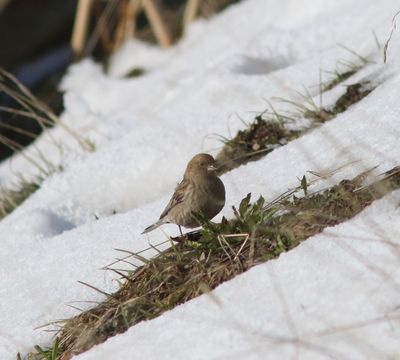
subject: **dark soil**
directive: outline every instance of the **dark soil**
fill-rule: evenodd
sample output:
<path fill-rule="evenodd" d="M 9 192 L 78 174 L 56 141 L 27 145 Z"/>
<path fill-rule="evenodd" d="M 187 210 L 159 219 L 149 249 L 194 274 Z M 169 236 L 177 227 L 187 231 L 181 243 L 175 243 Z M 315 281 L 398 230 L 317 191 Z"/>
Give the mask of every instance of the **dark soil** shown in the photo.
<path fill-rule="evenodd" d="M 248 162 L 258 160 L 270 152 L 278 146 L 284 145 L 289 141 L 295 138 L 299 135 L 299 131 L 293 131 L 287 130 L 278 120 L 264 120 L 261 116 L 257 116 L 254 122 L 249 125 L 245 130 L 239 131 L 233 139 L 226 142 L 223 148 L 216 157 L 219 173 L 221 174 Z"/>
<path fill-rule="evenodd" d="M 374 88 L 368 87 L 369 83 L 358 83 L 347 86 L 346 93 L 339 98 L 336 102 L 334 108 L 333 106 L 332 112 L 335 114 L 341 113 L 345 111 L 352 105 L 360 101 L 361 100 L 374 90 Z"/>

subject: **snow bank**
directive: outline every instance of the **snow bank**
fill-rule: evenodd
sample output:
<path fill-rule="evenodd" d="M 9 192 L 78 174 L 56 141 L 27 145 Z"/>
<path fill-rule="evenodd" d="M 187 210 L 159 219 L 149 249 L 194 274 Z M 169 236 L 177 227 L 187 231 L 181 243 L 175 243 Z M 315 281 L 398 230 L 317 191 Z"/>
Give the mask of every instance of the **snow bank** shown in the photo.
<path fill-rule="evenodd" d="M 157 319 L 141 323 L 131 328 L 125 333 L 114 337 L 74 359 L 78 360 L 135 359 L 274 359 L 300 358 L 305 359 L 381 359 L 396 358 L 399 351 L 400 314 L 398 297 L 400 290 L 399 252 L 392 250 L 399 246 L 400 220 L 400 191 L 393 194 L 375 203 L 351 221 L 334 227 L 304 242 L 294 250 L 282 255 L 277 259 L 255 267 L 214 290 L 210 295 L 204 295 L 172 310 Z M 385 242 L 392 240 L 391 245 Z"/>
<path fill-rule="evenodd" d="M 62 84 L 65 94 L 65 110 L 61 120 L 96 143 L 96 152 L 87 154 L 60 126 L 52 129 L 35 143 L 53 162 L 63 165 L 64 170 L 49 177 L 38 191 L 0 223 L 0 237 L 3 247 L 0 257 L 0 359 L 14 359 L 17 351 L 30 351 L 34 343 L 49 344 L 51 335 L 35 328 L 51 321 L 71 316 L 77 312 L 66 305 L 81 300 L 77 307 L 86 309 L 93 304 L 84 301 L 100 301 L 102 296 L 77 283 L 79 279 L 109 292 L 117 288 L 114 275 L 98 270 L 120 255 L 113 248 L 121 248 L 136 251 L 166 240 L 161 230 L 141 237 L 142 229 L 156 219 L 166 203 L 188 160 L 199 151 L 216 152 L 222 145 L 212 134 L 230 137 L 258 112 L 263 111 L 271 97 L 298 98 L 297 92 L 308 87 L 313 97 L 319 93 L 320 70 L 336 70 L 339 61 L 358 61 L 357 56 L 337 45 L 342 44 L 362 55 L 370 55 L 375 61 L 344 83 L 349 84 L 363 76 L 379 82 L 378 88 L 360 103 L 307 135 L 273 152 L 261 160 L 234 170 L 223 177 L 227 190 L 227 206 L 222 214 L 230 215 L 230 207 L 248 193 L 261 194 L 268 200 L 298 184 L 298 179 L 311 169 L 322 173 L 347 165 L 328 182 L 321 181 L 316 188 L 355 174 L 371 166 L 380 165 L 375 174 L 397 165 L 400 157 L 398 121 L 400 111 L 398 105 L 400 43 L 397 35 L 392 41 L 388 66 L 381 63 L 382 51 L 376 47 L 373 31 L 381 42 L 388 36 L 391 18 L 398 9 L 397 1 L 339 1 L 327 3 L 321 0 L 304 1 L 245 0 L 208 21 L 196 23 L 186 38 L 175 48 L 162 51 L 134 41 L 124 47 L 113 59 L 109 76 L 89 59 L 71 67 Z M 168 334 L 178 335 L 182 324 L 191 329 L 188 334 L 218 334 L 208 347 L 202 346 L 197 353 L 198 358 L 222 357 L 250 349 L 234 323 L 246 324 L 245 333 L 255 324 L 249 340 L 253 344 L 253 334 L 260 331 L 294 338 L 293 329 L 280 329 L 289 310 L 302 338 L 310 331 L 317 331 L 347 324 L 331 315 L 333 301 L 346 316 L 359 305 L 359 310 L 348 322 L 372 320 L 370 308 L 375 308 L 374 316 L 382 316 L 394 306 L 394 297 L 389 285 L 382 287 L 382 296 L 368 302 L 370 292 L 377 287 L 373 271 L 366 272 L 356 289 L 354 282 L 360 271 L 349 257 L 329 254 L 336 242 L 347 242 L 345 237 L 323 241 L 328 235 L 322 234 L 271 263 L 263 265 L 221 286 L 215 293 L 224 300 L 229 294 L 229 305 L 213 309 L 209 299 L 204 296 L 153 321 L 169 331 L 162 339 L 149 321 L 106 343 L 103 349 L 114 349 L 114 343 L 125 342 L 119 358 L 125 358 L 134 347 L 151 358 L 157 356 L 150 348 L 158 342 L 166 359 L 177 351 Z M 0 183 L 8 185 L 16 173 L 33 174 L 36 170 L 19 155 L 0 166 Z M 383 324 L 369 331 L 377 337 L 363 344 L 384 349 L 391 353 L 393 331 Z M 311 312 L 302 309 L 300 300 L 286 294 L 287 311 L 271 290 L 271 268 L 284 294 L 297 293 L 306 300 Z M 361 341 L 345 341 L 339 335 L 333 344 L 326 337 L 317 343 L 341 352 L 356 352 Z M 373 205 L 386 210 L 379 219 L 395 222 L 399 219 L 393 196 Z M 337 275 L 336 283 L 346 267 L 350 267 L 353 275 L 340 278 L 340 286 L 323 287 L 328 281 L 327 268 Z M 132 67 L 146 67 L 147 73 L 140 78 L 125 79 L 118 77 Z M 199 315 L 220 317 L 218 328 L 206 321 L 196 331 L 197 302 Z M 235 307 L 241 308 L 228 326 L 221 319 Z M 331 102 L 345 90 L 340 86 L 326 95 L 326 101 Z M 274 346 L 272 352 L 291 351 L 292 345 Z M 102 350 L 102 345 L 84 356 L 95 358 Z M 164 230 L 172 236 L 178 232 L 174 226 L 165 226 Z M 364 339 L 363 330 L 353 330 L 353 338 Z M 396 242 L 396 226 L 385 239 Z M 343 226 L 353 232 L 358 220 L 354 220 Z M 384 271 L 391 274 L 392 264 L 381 261 Z M 52 138 L 63 144 L 63 155 L 59 152 Z M 357 241 L 352 246 L 362 252 L 364 245 Z M 177 352 L 187 359 L 186 349 Z M 263 273 L 259 283 L 253 275 Z M 320 296 L 311 305 L 312 294 Z M 324 320 L 324 326 L 317 326 L 319 318 Z M 305 281 L 312 287 L 308 294 Z M 237 346 L 231 347 L 230 335 Z M 398 279 L 393 273 L 390 283 Z M 263 347 L 254 357 L 266 351 Z M 151 250 L 145 256 L 155 255 Z"/>

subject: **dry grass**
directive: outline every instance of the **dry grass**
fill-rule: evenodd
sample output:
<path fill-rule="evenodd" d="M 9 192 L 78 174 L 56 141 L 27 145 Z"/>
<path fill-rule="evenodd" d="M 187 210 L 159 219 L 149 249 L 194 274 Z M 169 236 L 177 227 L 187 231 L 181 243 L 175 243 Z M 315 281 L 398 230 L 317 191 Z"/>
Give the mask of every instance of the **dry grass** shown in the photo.
<path fill-rule="evenodd" d="M 0 188 L 0 220 L 9 214 L 34 192 L 39 188 L 44 178 L 38 177 L 37 179 L 29 181 L 25 180 L 22 177 L 17 184 L 14 189 L 8 188 Z"/>
<path fill-rule="evenodd" d="M 0 92 L 3 93 L 12 99 L 18 106 L 14 107 L 0 106 L 0 111 L 26 117 L 35 121 L 44 129 L 47 127 L 57 125 L 64 129 L 71 137 L 75 139 L 80 146 L 85 150 L 91 151 L 94 150 L 94 145 L 88 140 L 84 138 L 73 129 L 61 121 L 48 106 L 35 97 L 32 93 L 11 74 L 0 68 Z M 0 142 L 4 142 L 4 145 L 12 147 L 12 150 L 17 151 L 21 149 L 17 147 L 12 142 L 8 142 L 4 139 L 0 138 Z M 15 131 L 23 131 L 20 129 L 15 129 Z M 60 146 L 56 142 L 55 146 Z"/>
<path fill-rule="evenodd" d="M 324 84 L 323 83 L 322 90 L 324 91 L 328 91 L 332 89 L 339 84 L 346 80 L 352 76 L 358 71 L 361 69 L 361 66 L 356 66 L 352 67 L 348 70 L 342 72 L 336 71 L 332 74 L 334 75 L 332 79 Z"/>
<path fill-rule="evenodd" d="M 399 166 L 368 185 L 363 185 L 368 172 L 363 173 L 351 180 L 344 180 L 332 187 L 320 192 L 308 194 L 308 184 L 304 177 L 299 187 L 287 192 L 271 203 L 266 203 L 262 197 L 252 204 L 249 194 L 234 211 L 235 217 L 229 220 L 225 219 L 218 225 L 203 220 L 203 229 L 183 237 L 175 238 L 169 249 L 159 252 L 157 256 L 150 260 L 145 259 L 142 255 L 127 252 L 131 256 L 142 261 L 143 265 L 130 272 L 124 273 L 114 270 L 122 276 L 122 286 L 115 294 L 109 294 L 103 303 L 67 321 L 57 336 L 60 353 L 58 359 L 68 360 L 71 355 L 81 353 L 113 336 L 126 330 L 141 321 L 151 319 L 176 306 L 196 297 L 256 265 L 276 257 L 326 228 L 350 219 L 375 200 L 400 187 L 400 170 Z M 300 190 L 307 194 L 302 199 L 295 196 Z"/>
<path fill-rule="evenodd" d="M 321 93 L 332 89 L 355 74 L 370 62 L 367 58 L 359 54 L 351 49 L 341 45 L 342 48 L 354 56 L 356 60 L 355 61 L 343 60 L 338 61 L 337 66 L 341 70 L 337 69 L 334 71 L 327 71 L 332 77 L 329 81 L 325 82 L 320 85 Z M 380 47 L 379 41 L 376 39 L 378 47 Z"/>
<path fill-rule="evenodd" d="M 397 28 L 397 17 L 400 13 L 400 11 L 398 11 L 394 16 L 392 19 L 392 28 L 388 38 L 386 42 L 385 43 L 383 51 L 383 58 L 385 65 L 387 62 L 387 55 L 388 47 L 393 35 Z"/>
<path fill-rule="evenodd" d="M 321 104 L 317 104 L 307 90 L 303 93 L 298 92 L 301 101 L 296 101 L 280 98 L 275 99 L 288 104 L 295 110 L 289 113 L 279 113 L 270 104 L 270 109 L 255 117 L 254 121 L 247 125 L 245 129 L 238 132 L 232 139 L 222 138 L 224 146 L 217 156 L 219 166 L 221 174 L 233 169 L 250 161 L 256 161 L 275 149 L 286 144 L 323 123 L 335 118 L 339 114 L 344 112 L 352 105 L 360 101 L 376 88 L 369 82 L 360 82 L 347 86 L 344 94 L 340 96 L 332 107 L 322 107 L 322 97 L 323 93 L 339 85 L 352 76 L 369 63 L 368 59 L 343 46 L 342 47 L 357 58 L 357 62 L 342 61 L 338 64 L 346 70 L 331 72 L 332 77 L 328 82 L 319 84 Z M 287 122 L 293 122 L 302 117 L 311 120 L 310 126 L 298 130 L 287 127 Z"/>
<path fill-rule="evenodd" d="M 360 101 L 375 89 L 369 82 L 361 82 L 347 86 L 346 91 L 343 95 L 338 98 L 332 108 L 326 108 L 316 105 L 311 96 L 307 93 L 301 95 L 304 102 L 297 102 L 285 99 L 276 99 L 289 104 L 295 109 L 295 112 L 288 114 L 282 114 L 278 113 L 271 106 L 271 111 L 267 111 L 257 116 L 254 121 L 243 130 L 239 131 L 233 139 L 222 139 L 224 146 L 218 154 L 216 158 L 220 169 L 220 174 L 224 173 L 250 161 L 255 161 L 261 158 L 278 147 L 282 146 L 311 130 L 323 123 L 333 119 L 336 115 L 345 111 L 352 105 Z M 312 120 L 309 126 L 300 130 L 295 130 L 286 126 L 287 121 L 293 121 L 302 117 Z"/>
<path fill-rule="evenodd" d="M 13 100 L 14 105 L 10 106 L 0 106 L 0 113 L 2 112 L 27 118 L 36 123 L 44 130 L 56 124 L 66 131 L 85 151 L 93 151 L 95 147 L 93 143 L 83 137 L 71 128 L 60 121 L 58 117 L 44 103 L 39 100 L 23 85 L 11 74 L 0 68 L 0 92 Z M 43 180 L 53 173 L 62 170 L 60 166 L 54 164 L 48 160 L 45 154 L 33 145 L 30 152 L 25 151 L 23 146 L 10 138 L 0 134 L 0 143 L 12 150 L 14 153 L 18 153 L 32 166 L 37 170 L 37 175 L 31 179 L 26 179 L 23 174 L 17 174 L 18 179 L 12 188 L 0 188 L 0 219 L 4 217 L 10 213 L 35 191 L 39 188 Z M 36 135 L 31 133 L 16 126 L 0 123 L 0 126 L 12 131 L 34 139 Z M 63 153 L 62 145 L 50 136 L 52 142 L 57 152 Z"/>

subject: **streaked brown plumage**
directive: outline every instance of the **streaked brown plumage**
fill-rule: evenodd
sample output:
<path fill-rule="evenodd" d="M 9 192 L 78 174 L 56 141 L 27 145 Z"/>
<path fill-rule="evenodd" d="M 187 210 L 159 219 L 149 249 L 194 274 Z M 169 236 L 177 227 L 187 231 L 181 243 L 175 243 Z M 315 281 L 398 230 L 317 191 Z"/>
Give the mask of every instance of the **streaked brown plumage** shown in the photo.
<path fill-rule="evenodd" d="M 171 199 L 162 213 L 159 220 L 144 230 L 143 234 L 151 231 L 163 224 L 168 223 L 173 223 L 183 227 L 193 228 L 199 226 L 193 214 L 200 214 L 206 218 L 211 219 L 221 211 L 225 203 L 225 188 L 222 182 L 216 174 L 215 161 L 213 157 L 208 154 L 197 154 L 192 158 L 188 164 L 182 180 L 177 186 Z"/>

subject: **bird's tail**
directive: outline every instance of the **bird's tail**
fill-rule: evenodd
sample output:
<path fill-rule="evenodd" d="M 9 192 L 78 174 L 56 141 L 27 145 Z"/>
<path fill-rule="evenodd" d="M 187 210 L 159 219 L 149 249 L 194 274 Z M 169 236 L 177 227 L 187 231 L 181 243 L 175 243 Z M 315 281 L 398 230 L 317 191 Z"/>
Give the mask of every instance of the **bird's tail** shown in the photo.
<path fill-rule="evenodd" d="M 164 221 L 166 220 L 161 219 L 159 220 L 155 223 L 145 228 L 143 232 L 141 233 L 144 234 L 145 234 L 157 228 L 166 222 Z"/>

